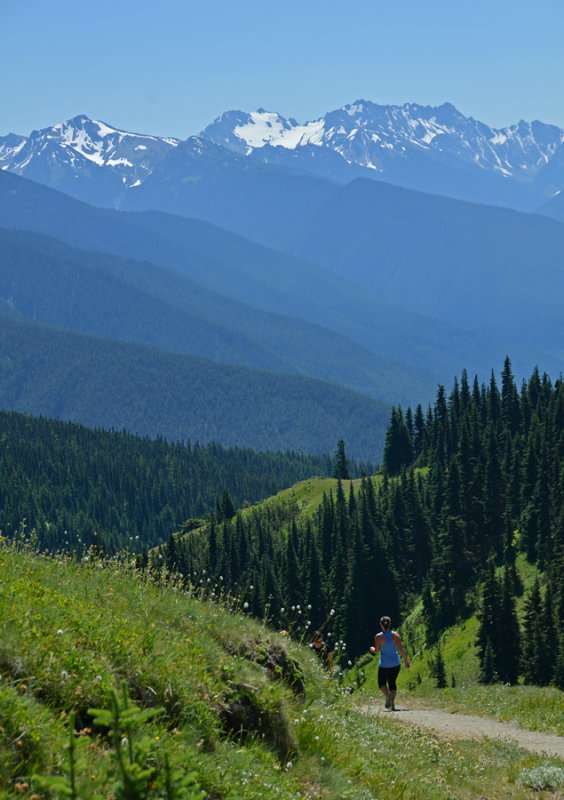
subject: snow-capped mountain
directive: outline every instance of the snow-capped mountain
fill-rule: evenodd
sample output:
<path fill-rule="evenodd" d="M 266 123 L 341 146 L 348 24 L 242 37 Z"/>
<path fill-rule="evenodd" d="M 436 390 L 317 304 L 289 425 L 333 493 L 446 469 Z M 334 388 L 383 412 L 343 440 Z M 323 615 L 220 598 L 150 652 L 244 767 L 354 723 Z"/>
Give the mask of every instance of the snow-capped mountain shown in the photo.
<path fill-rule="evenodd" d="M 540 122 L 521 122 L 499 130 L 464 115 L 448 102 L 438 107 L 416 105 L 386 106 L 361 100 L 325 114 L 319 119 L 302 124 L 263 109 L 252 112 L 227 111 L 196 136 L 183 141 L 121 131 L 82 115 L 23 137 L 12 134 L 0 138 L 0 167 L 73 195 L 94 205 L 137 208 L 143 195 L 143 207 L 158 207 L 155 200 L 165 188 L 171 198 L 211 171 L 220 172 L 236 159 L 277 168 L 278 172 L 309 174 L 344 185 L 359 175 L 434 194 L 440 194 L 470 201 L 530 210 L 542 208 L 557 193 L 564 190 L 564 129 Z"/>
<path fill-rule="evenodd" d="M 530 178 L 549 161 L 564 140 L 564 129 L 538 122 L 528 123 L 523 121 L 505 129 L 495 129 L 462 114 L 449 102 L 437 107 L 408 104 L 401 106 L 383 106 L 362 100 L 328 113 L 318 120 L 301 124 L 262 109 L 249 113 L 230 111 L 219 117 L 199 135 L 238 152 L 248 154 L 267 145 L 291 150 L 310 145 L 334 150 L 347 162 L 383 173 L 394 159 L 407 157 L 409 151 L 429 152 L 444 158 L 454 158 L 504 176 Z"/>
<path fill-rule="evenodd" d="M 124 190 L 140 185 L 162 160 L 180 144 L 178 140 L 131 133 L 114 129 L 103 122 L 91 120 L 82 114 L 70 120 L 39 131 L 33 131 L 28 138 L 11 134 L 0 139 L 0 168 L 9 170 L 32 180 L 43 183 L 89 200 L 105 204 L 105 193 L 118 194 Z M 98 186 L 92 199 L 90 190 L 85 186 L 83 192 L 75 190 L 82 179 L 90 183 L 90 188 Z"/>

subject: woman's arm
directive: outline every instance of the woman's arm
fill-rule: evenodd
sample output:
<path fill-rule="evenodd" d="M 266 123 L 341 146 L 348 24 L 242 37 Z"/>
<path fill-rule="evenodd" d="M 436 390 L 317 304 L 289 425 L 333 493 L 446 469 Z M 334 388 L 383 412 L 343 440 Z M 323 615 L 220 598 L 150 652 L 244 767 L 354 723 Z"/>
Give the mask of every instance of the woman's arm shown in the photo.
<path fill-rule="evenodd" d="M 392 637 L 400 654 L 403 658 L 406 666 L 408 669 L 410 666 L 410 662 L 408 658 L 405 650 L 401 641 L 399 634 L 395 633 L 392 636 Z"/>

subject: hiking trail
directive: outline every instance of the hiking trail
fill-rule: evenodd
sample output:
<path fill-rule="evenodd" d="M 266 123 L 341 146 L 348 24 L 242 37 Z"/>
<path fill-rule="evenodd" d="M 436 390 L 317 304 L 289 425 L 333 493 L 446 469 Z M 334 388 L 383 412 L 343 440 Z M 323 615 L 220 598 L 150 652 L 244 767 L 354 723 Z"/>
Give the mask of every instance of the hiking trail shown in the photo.
<path fill-rule="evenodd" d="M 396 709 L 393 713 L 385 709 L 382 702 L 376 701 L 370 704 L 362 704 L 361 709 L 364 713 L 377 718 L 383 716 L 400 724 L 413 725 L 433 730 L 442 738 L 479 739 L 483 737 L 514 743 L 518 746 L 529 751 L 554 757 L 564 760 L 564 737 L 548 733 L 528 730 L 509 723 L 505 723 L 486 717 L 473 716 L 456 712 L 416 707 L 410 702 L 406 704 L 396 704 Z"/>

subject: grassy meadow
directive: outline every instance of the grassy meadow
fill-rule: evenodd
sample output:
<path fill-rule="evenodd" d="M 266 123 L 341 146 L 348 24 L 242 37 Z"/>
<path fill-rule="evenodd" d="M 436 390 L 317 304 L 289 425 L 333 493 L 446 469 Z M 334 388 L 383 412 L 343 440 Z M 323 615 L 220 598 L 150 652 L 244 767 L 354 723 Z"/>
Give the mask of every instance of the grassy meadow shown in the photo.
<path fill-rule="evenodd" d="M 326 675 L 310 649 L 247 617 L 244 605 L 218 591 L 213 597 L 165 576 L 143 576 L 124 561 L 87 559 L 79 563 L 64 557 L 47 558 L 26 547 L 16 548 L 4 542 L 0 550 L 0 798 L 174 798 L 320 798 L 375 798 L 529 798 L 543 796 L 531 788 L 549 774 L 555 787 L 562 774 L 557 763 L 502 743 L 461 741 L 443 742 L 433 733 L 407 728 L 385 719 L 376 722 L 357 711 L 357 698 L 371 696 L 370 674 L 361 691 L 352 693 L 337 679 Z M 510 716 L 521 719 L 526 707 L 540 720 L 548 714 L 550 690 L 536 690 L 534 706 L 527 702 L 532 694 L 520 688 L 498 691 Z M 448 693 L 448 701 L 473 710 L 472 693 L 485 689 L 461 687 Z M 428 699 L 441 694 L 422 684 L 412 692 Z M 416 656 L 411 674 L 420 668 Z"/>

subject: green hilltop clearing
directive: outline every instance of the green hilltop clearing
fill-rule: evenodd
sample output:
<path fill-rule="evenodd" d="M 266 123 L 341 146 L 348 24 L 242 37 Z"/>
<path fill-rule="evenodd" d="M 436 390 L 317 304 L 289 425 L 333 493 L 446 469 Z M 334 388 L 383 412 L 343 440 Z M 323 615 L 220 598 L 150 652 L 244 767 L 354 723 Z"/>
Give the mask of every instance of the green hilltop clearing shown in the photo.
<path fill-rule="evenodd" d="M 324 673 L 318 661 L 304 644 L 283 636 L 250 618 L 234 598 L 203 599 L 198 591 L 165 575 L 144 575 L 119 558 L 98 560 L 90 554 L 81 560 L 37 555 L 28 545 L 3 542 L 0 551 L 0 609 L 2 624 L 0 655 L 0 798 L 253 798 L 287 800 L 302 798 L 380 798 L 533 798 L 543 775 L 559 781 L 563 773 L 556 760 L 523 752 L 511 744 L 488 741 L 441 741 L 436 734 L 400 725 L 390 717 L 375 721 L 357 710 L 359 693 L 350 694 L 340 681 Z M 540 724 L 550 706 L 563 720 L 563 694 L 549 689 L 512 688 L 505 699 L 515 720 L 521 716 L 523 696 Z M 459 689 L 458 702 L 462 704 L 467 690 L 468 706 L 474 712 L 472 689 Z M 411 673 L 418 671 L 425 657 L 415 656 Z M 364 703 L 370 696 L 368 679 L 361 694 Z M 428 688 L 427 698 L 440 694 Z"/>

